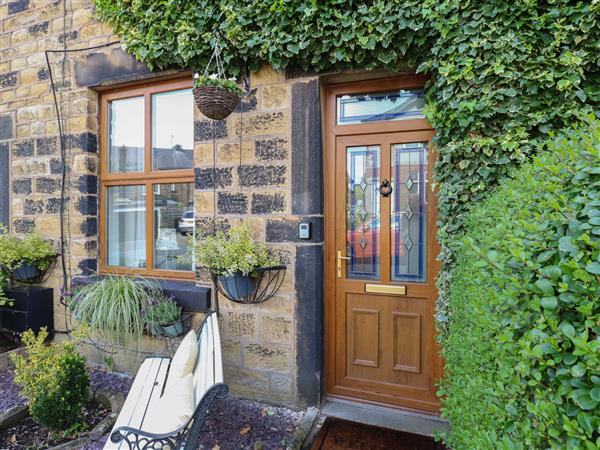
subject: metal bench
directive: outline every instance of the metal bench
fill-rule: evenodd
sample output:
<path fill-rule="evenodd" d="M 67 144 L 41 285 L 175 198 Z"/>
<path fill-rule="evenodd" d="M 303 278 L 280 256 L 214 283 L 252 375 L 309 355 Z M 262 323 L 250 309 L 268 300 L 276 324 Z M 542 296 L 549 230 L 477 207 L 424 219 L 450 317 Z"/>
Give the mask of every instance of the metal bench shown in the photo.
<path fill-rule="evenodd" d="M 198 339 L 199 347 L 196 365 L 194 371 L 194 377 L 199 376 L 200 388 L 195 392 L 202 393 L 195 398 L 195 411 L 187 423 L 168 433 L 157 434 L 144 428 L 144 419 L 162 395 L 168 376 L 168 370 L 171 359 L 162 357 L 152 357 L 145 359 L 136 375 L 133 384 L 104 449 L 105 450 L 140 450 L 153 449 L 171 450 L 196 449 L 199 434 L 212 401 L 217 397 L 222 399 L 228 392 L 228 387 L 223 382 L 223 375 L 220 339 L 216 312 L 211 312 L 204 318 Z"/>

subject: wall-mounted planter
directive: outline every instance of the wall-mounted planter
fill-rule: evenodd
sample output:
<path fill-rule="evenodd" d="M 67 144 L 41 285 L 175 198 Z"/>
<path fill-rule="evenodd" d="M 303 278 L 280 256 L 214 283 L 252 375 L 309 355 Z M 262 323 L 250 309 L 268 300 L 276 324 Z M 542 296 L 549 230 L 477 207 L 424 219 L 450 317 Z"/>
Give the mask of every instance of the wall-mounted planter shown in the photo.
<path fill-rule="evenodd" d="M 230 276 L 219 276 L 218 279 L 228 298 L 236 300 L 239 300 L 250 295 L 256 287 L 256 279 L 248 275 L 235 274 Z"/>
<path fill-rule="evenodd" d="M 21 333 L 31 328 L 37 334 L 42 327 L 46 328 L 51 335 L 53 331 L 53 289 L 34 286 L 21 286 L 5 290 L 7 297 L 13 300 L 13 305 L 0 307 L 0 328 L 1 328 L 17 333 Z"/>
<path fill-rule="evenodd" d="M 167 336 L 172 337 L 177 337 L 182 335 L 185 329 L 183 322 L 183 321 L 179 320 L 169 325 L 164 325 L 163 324 L 162 329 Z"/>

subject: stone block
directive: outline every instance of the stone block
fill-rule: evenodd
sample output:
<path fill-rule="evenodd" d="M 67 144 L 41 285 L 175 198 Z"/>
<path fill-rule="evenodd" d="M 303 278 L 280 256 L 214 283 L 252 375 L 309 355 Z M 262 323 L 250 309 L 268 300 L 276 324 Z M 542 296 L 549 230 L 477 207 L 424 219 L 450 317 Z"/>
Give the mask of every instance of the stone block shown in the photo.
<path fill-rule="evenodd" d="M 242 150 L 240 156 L 240 146 L 239 142 L 228 142 L 220 143 L 217 148 L 217 164 L 239 163 L 240 161 L 245 162 L 249 162 L 254 160 L 253 149 L 253 142 L 246 141 L 242 143 Z"/>
<path fill-rule="evenodd" d="M 218 214 L 246 214 L 248 207 L 248 198 L 246 194 L 242 193 L 222 192 L 218 192 L 217 202 Z"/>
<path fill-rule="evenodd" d="M 278 346 L 271 344 L 267 344 L 249 343 L 244 346 L 243 351 L 244 366 L 249 368 L 272 371 L 282 373 L 289 373 L 291 368 L 291 352 L 289 346 Z"/>
<path fill-rule="evenodd" d="M 287 159 L 289 154 L 289 143 L 287 139 L 283 138 L 270 138 L 266 139 L 260 139 L 255 142 L 255 154 L 258 161 L 274 161 Z"/>
<path fill-rule="evenodd" d="M 44 36 L 48 33 L 49 23 L 48 21 L 44 21 L 33 25 L 30 25 L 27 29 L 28 32 L 33 38 L 38 39 L 43 36 Z"/>
<path fill-rule="evenodd" d="M 227 137 L 228 133 L 228 129 L 226 121 L 199 120 L 194 123 L 194 142 L 211 141 L 214 139 L 221 139 Z"/>
<path fill-rule="evenodd" d="M 194 147 L 194 162 L 195 166 L 203 166 L 212 165 L 213 159 L 213 147 L 212 143 L 196 143 Z"/>
<path fill-rule="evenodd" d="M 25 141 L 20 141 L 14 144 L 12 153 L 14 157 L 26 157 L 33 156 L 34 152 L 34 140 L 23 140 Z"/>
<path fill-rule="evenodd" d="M 255 72 L 252 72 L 250 76 L 250 83 L 252 87 L 268 84 L 278 83 L 285 80 L 285 74 L 279 71 L 275 71 L 270 65 L 265 65 Z"/>
<path fill-rule="evenodd" d="M 275 193 L 252 193 L 251 210 L 251 214 L 272 214 L 285 212 L 286 208 L 286 197 L 284 193 L 277 192 Z"/>
<path fill-rule="evenodd" d="M 76 185 L 79 192 L 87 194 L 96 194 L 98 191 L 98 183 L 97 176 L 88 174 L 80 176 L 77 180 Z"/>
<path fill-rule="evenodd" d="M 291 375 L 287 374 L 271 374 L 271 385 L 270 383 L 271 390 L 270 395 L 271 393 L 270 401 L 280 404 L 294 404 L 294 389 L 292 383 L 292 379 Z"/>
<path fill-rule="evenodd" d="M 245 165 L 237 168 L 241 186 L 250 187 L 272 186 L 283 185 L 287 184 L 287 167 L 283 165 L 272 166 L 250 165 Z"/>
<path fill-rule="evenodd" d="M 43 202 L 42 200 L 34 200 L 29 198 L 25 198 L 23 205 L 23 214 L 28 215 L 35 215 L 43 213 L 44 209 Z"/>
<path fill-rule="evenodd" d="M 277 112 L 265 112 L 245 115 L 243 119 L 243 136 L 255 136 L 287 133 L 290 128 L 289 112 L 285 111 L 279 111 Z M 239 116 L 233 116 L 229 121 L 229 127 L 234 136 L 240 136 L 240 120 Z"/>
<path fill-rule="evenodd" d="M 42 156 L 53 155 L 57 153 L 58 149 L 58 139 L 55 137 L 43 137 L 36 139 L 36 152 L 38 156 Z"/>
<path fill-rule="evenodd" d="M 17 85 L 17 76 L 18 72 L 14 71 L 10 72 L 0 74 L 0 89 L 4 88 L 13 87 Z"/>
<path fill-rule="evenodd" d="M 40 177 L 36 179 L 36 183 L 35 188 L 37 193 L 42 193 L 51 194 L 57 192 L 60 188 L 61 184 L 61 180 L 57 178 Z"/>
<path fill-rule="evenodd" d="M 49 174 L 49 161 L 44 159 L 17 159 L 12 161 L 11 170 L 12 176 L 16 177 L 23 176 L 40 175 L 44 175 Z"/>
<path fill-rule="evenodd" d="M 222 356 L 224 365 L 228 365 L 241 366 L 241 346 L 240 342 L 225 339 L 221 340 Z"/>
<path fill-rule="evenodd" d="M 239 338 L 242 337 L 248 338 L 256 336 L 256 316 L 251 313 L 226 312 L 223 316 L 224 333 L 226 336 Z"/>
<path fill-rule="evenodd" d="M 10 15 L 19 13 L 25 11 L 29 8 L 29 5 L 30 1 L 28 0 L 14 0 L 16 1 L 12 1 L 8 2 L 8 12 Z"/>
<path fill-rule="evenodd" d="M 197 214 L 213 214 L 214 208 L 214 191 L 203 191 L 201 192 L 196 192 L 195 197 L 195 210 Z"/>
<path fill-rule="evenodd" d="M 289 88 L 287 84 L 278 84 L 276 85 L 266 86 L 261 89 L 261 105 L 263 109 L 280 109 L 289 107 Z"/>
<path fill-rule="evenodd" d="M 96 156 L 84 155 L 77 155 L 74 157 L 73 168 L 74 173 L 96 173 L 98 164 Z"/>
<path fill-rule="evenodd" d="M 198 168 L 194 168 L 195 178 L 195 189 L 201 190 L 212 189 L 215 187 L 220 188 L 227 187 L 232 185 L 232 167 L 222 168 L 217 168 L 213 171 L 212 167 L 204 169 Z"/>
<path fill-rule="evenodd" d="M 243 398 L 262 399 L 268 398 L 270 391 L 270 380 L 268 374 L 246 369 L 224 365 L 224 380 L 228 385 L 232 394 Z"/>
<path fill-rule="evenodd" d="M 10 212 L 11 212 L 13 216 L 19 216 L 24 215 L 24 199 L 19 197 L 14 197 L 14 195 L 11 199 L 11 205 Z M 4 223 L 4 220 L 0 220 L 0 223 Z"/>
<path fill-rule="evenodd" d="M 230 228 L 230 223 L 228 219 L 220 217 L 215 218 L 211 217 L 196 217 L 196 238 L 201 239 L 206 236 L 213 235 L 215 232 L 220 231 L 227 232 Z"/>
<path fill-rule="evenodd" d="M 144 64 L 136 60 L 134 56 L 129 54 L 117 47 L 105 52 L 100 51 L 78 57 L 75 61 L 75 68 L 74 72 L 76 83 L 79 87 L 97 86 L 108 80 L 115 80 L 148 74 L 152 71 Z M 75 24 L 76 20 L 75 14 L 83 14 L 84 16 L 77 20 L 81 20 L 85 23 L 90 22 L 91 8 L 75 9 L 72 28 L 76 30 L 81 28 Z"/>
<path fill-rule="evenodd" d="M 60 197 L 51 197 L 46 199 L 45 205 L 45 209 L 46 213 L 51 214 L 56 214 L 60 212 L 60 207 L 61 201 Z M 66 210 L 69 199 L 65 197 L 65 210 Z"/>
<path fill-rule="evenodd" d="M 55 239 L 60 236 L 60 217 L 56 215 L 50 215 L 48 216 L 42 215 L 35 217 L 36 230 L 41 235 L 45 237 Z"/>
<path fill-rule="evenodd" d="M 22 234 L 31 232 L 34 230 L 35 226 L 33 219 L 23 218 L 18 218 L 13 220 L 12 225 L 12 231 Z"/>
<path fill-rule="evenodd" d="M 323 217 L 295 217 L 293 218 L 272 219 L 267 221 L 267 242 L 301 242 L 305 243 L 314 242 L 323 242 L 324 237 L 323 224 Z M 311 223 L 311 240 L 301 240 L 298 236 L 298 223 L 299 221 Z"/>
<path fill-rule="evenodd" d="M 32 193 L 32 182 L 31 178 L 24 178 L 20 179 L 13 179 L 12 184 L 12 188 L 13 194 L 25 194 L 27 195 Z"/>
<path fill-rule="evenodd" d="M 85 215 L 90 215 L 94 216 L 97 215 L 98 201 L 97 197 L 93 195 L 88 195 L 82 196 L 75 202 L 76 209 L 80 214 Z"/>
<path fill-rule="evenodd" d="M 291 344 L 291 340 L 293 332 L 293 325 L 291 319 L 288 317 L 279 317 L 261 316 L 259 323 L 259 337 L 262 341 L 286 344 Z"/>
<path fill-rule="evenodd" d="M 83 236 L 88 237 L 97 236 L 98 223 L 96 217 L 85 217 L 81 223 L 80 227 L 80 231 Z"/>

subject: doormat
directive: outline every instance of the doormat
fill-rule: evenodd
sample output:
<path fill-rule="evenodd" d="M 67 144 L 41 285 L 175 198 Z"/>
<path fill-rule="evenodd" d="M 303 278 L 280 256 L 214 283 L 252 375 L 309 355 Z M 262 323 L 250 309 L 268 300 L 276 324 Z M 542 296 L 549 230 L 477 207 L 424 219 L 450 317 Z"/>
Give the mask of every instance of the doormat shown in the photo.
<path fill-rule="evenodd" d="M 427 450 L 447 450 L 442 444 L 437 442 L 433 438 L 370 426 L 327 417 L 313 444 L 312 450 Z"/>

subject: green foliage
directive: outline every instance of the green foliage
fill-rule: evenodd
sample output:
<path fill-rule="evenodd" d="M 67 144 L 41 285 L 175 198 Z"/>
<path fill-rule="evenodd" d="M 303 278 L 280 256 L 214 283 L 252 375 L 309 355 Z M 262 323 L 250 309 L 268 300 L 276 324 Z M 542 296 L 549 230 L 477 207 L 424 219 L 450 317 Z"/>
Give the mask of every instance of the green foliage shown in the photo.
<path fill-rule="evenodd" d="M 281 260 L 276 256 L 270 254 L 265 244 L 260 243 L 253 239 L 247 224 L 238 227 L 230 229 L 229 233 L 217 232 L 216 236 L 209 236 L 196 242 L 193 248 L 196 264 L 207 268 L 216 275 L 232 275 L 237 274 L 248 275 L 253 273 L 257 268 L 278 266 Z"/>
<path fill-rule="evenodd" d="M 458 251 L 449 303 L 452 320 L 444 343 L 445 377 L 442 387 L 443 414 L 453 423 L 448 442 L 455 449 L 600 449 L 600 299 L 600 121 L 591 116 L 585 123 L 554 138 L 533 161 L 514 171 L 491 196 L 473 209 L 465 220 L 466 236 Z"/>
<path fill-rule="evenodd" d="M 0 226 L 0 267 L 5 267 L 9 269 L 13 269 L 19 267 L 23 262 L 35 264 L 41 270 L 45 270 L 49 265 L 57 253 L 52 244 L 45 240 L 35 233 L 28 234 L 21 238 L 10 234 L 5 227 Z"/>
<path fill-rule="evenodd" d="M 174 300 L 163 295 L 160 298 L 153 300 L 151 305 L 145 310 L 144 317 L 146 323 L 152 325 L 170 325 L 177 321 L 181 318 L 181 309 Z"/>
<path fill-rule="evenodd" d="M 28 399 L 30 414 L 35 421 L 54 431 L 66 430 L 74 426 L 79 420 L 82 407 L 89 397 L 89 388 L 90 380 L 85 368 L 85 358 L 76 352 L 75 347 L 77 339 L 65 341 L 60 344 L 45 345 L 45 340 L 49 335 L 44 327 L 36 336 L 30 329 L 23 333 L 22 340 L 27 352 L 26 356 L 16 354 L 10 355 L 15 365 L 15 381 L 21 388 L 21 394 Z"/>
<path fill-rule="evenodd" d="M 217 86 L 225 89 L 231 92 L 240 97 L 243 95 L 243 92 L 238 86 L 235 78 L 227 79 L 222 79 L 212 76 L 206 76 L 195 74 L 194 79 L 194 87 L 209 86 Z"/>
<path fill-rule="evenodd" d="M 537 140 L 543 140 L 549 132 L 570 125 L 578 113 L 600 108 L 600 3 L 567 0 L 507 2 L 502 0 L 480 2 L 457 0 L 374 0 L 367 2 L 352 0 L 259 0 L 248 2 L 229 0 L 201 0 L 192 2 L 165 0 L 95 0 L 98 17 L 112 25 L 129 52 L 157 69 L 175 66 L 205 69 L 214 45 L 213 29 L 218 28 L 232 43 L 222 42 L 225 67 L 231 74 L 238 74 L 241 62 L 254 69 L 268 62 L 276 69 L 299 68 L 310 71 L 336 71 L 353 68 L 399 70 L 413 67 L 432 76 L 427 89 L 426 113 L 437 133 L 436 141 L 439 154 L 436 169 L 440 215 L 439 237 L 443 267 L 438 278 L 440 295 L 437 311 L 441 332 L 447 322 L 448 290 L 451 280 L 456 238 L 462 233 L 464 213 L 515 166 L 527 161 L 535 151 Z"/>
<path fill-rule="evenodd" d="M 137 279 L 110 275 L 88 285 L 77 288 L 69 305 L 76 319 L 89 326 L 90 330 L 102 341 L 112 346 L 122 346 L 139 349 L 144 326 L 143 311 L 150 305 L 153 298 L 157 298 L 162 295 L 160 287 L 156 282 L 140 278 Z"/>
<path fill-rule="evenodd" d="M 0 306 L 11 305 L 13 304 L 12 300 L 7 297 L 6 298 L 5 288 L 6 290 L 8 284 L 8 280 L 6 274 L 0 270 Z"/>

